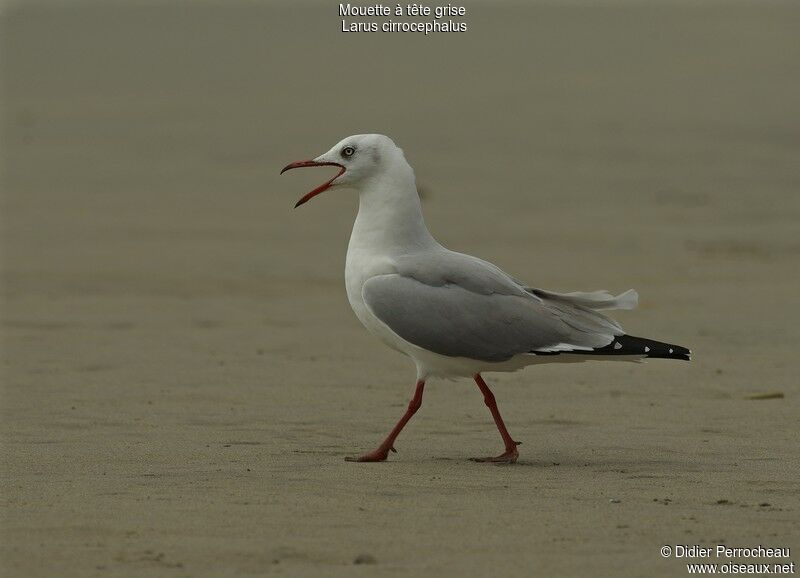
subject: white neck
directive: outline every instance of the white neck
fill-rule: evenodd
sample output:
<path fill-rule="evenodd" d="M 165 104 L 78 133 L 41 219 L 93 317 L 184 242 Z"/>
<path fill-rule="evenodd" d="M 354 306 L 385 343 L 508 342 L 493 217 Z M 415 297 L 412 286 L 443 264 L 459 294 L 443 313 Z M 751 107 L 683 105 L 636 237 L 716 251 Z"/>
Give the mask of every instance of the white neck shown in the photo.
<path fill-rule="evenodd" d="M 393 255 L 419 251 L 439 245 L 427 229 L 422 213 L 420 200 L 416 187 L 413 170 L 402 157 L 379 175 L 366 180 L 360 189 L 359 211 L 355 221 L 350 241 L 350 249 L 366 250 L 374 254 Z"/>

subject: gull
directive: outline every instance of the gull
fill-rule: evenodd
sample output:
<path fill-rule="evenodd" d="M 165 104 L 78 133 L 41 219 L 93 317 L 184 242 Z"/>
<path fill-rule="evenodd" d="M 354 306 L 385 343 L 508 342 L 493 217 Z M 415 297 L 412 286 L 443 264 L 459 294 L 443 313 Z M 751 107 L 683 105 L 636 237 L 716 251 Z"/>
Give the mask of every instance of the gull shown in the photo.
<path fill-rule="evenodd" d="M 402 429 L 421 406 L 425 382 L 430 378 L 472 378 L 476 383 L 504 442 L 503 454 L 472 460 L 495 463 L 516 463 L 519 444 L 508 432 L 493 395 L 481 373 L 515 371 L 529 365 L 558 362 L 582 362 L 592 360 L 639 361 L 648 358 L 690 360 L 690 351 L 685 347 L 627 335 L 618 323 L 598 311 L 636 308 L 639 296 L 633 289 L 615 296 L 606 291 L 558 293 L 526 285 L 485 260 L 446 249 L 431 235 L 424 221 L 414 173 L 403 152 L 389 137 L 377 134 L 349 135 L 317 158 L 289 163 L 281 172 L 303 167 L 337 167 L 337 174 L 299 199 L 295 208 L 323 192 L 335 188 L 349 188 L 359 192 L 359 207 L 347 250 L 345 277 L 347 297 L 357 318 L 371 332 L 390 347 L 410 357 L 416 365 L 416 390 L 403 416 L 376 450 L 345 460 L 363 462 L 385 462 Z"/>

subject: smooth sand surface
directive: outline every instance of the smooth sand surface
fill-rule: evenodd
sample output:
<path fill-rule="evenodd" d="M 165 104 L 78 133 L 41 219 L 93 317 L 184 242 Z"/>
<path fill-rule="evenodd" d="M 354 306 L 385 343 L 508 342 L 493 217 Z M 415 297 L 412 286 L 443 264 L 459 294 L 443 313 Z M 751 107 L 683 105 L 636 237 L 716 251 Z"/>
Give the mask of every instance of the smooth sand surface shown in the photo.
<path fill-rule="evenodd" d="M 659 555 L 663 544 L 794 547 L 800 553 L 799 344 L 800 95 L 799 4 L 750 3 L 470 6 L 466 35 L 343 35 L 334 5 L 227 3 L 220 5 L 20 5 L 2 13 L 4 146 L 3 225 L 2 559 L 5 576 L 685 576 L 684 561 Z M 425 213 L 433 233 L 449 247 L 489 259 L 529 283 L 554 290 L 639 289 L 641 307 L 616 315 L 629 332 L 691 346 L 695 361 L 537 367 L 515 374 L 487 375 L 513 436 L 523 442 L 519 465 L 503 467 L 472 463 L 468 457 L 500 452 L 502 443 L 473 383 L 434 381 L 387 464 L 353 464 L 342 458 L 374 448 L 401 414 L 413 389 L 413 365 L 369 336 L 351 313 L 343 287 L 344 254 L 357 199 L 349 191 L 333 191 L 293 212 L 293 201 L 328 176 L 326 170 L 277 174 L 284 163 L 322 153 L 341 137 L 358 132 L 387 132 L 404 148 L 424 189 Z"/>

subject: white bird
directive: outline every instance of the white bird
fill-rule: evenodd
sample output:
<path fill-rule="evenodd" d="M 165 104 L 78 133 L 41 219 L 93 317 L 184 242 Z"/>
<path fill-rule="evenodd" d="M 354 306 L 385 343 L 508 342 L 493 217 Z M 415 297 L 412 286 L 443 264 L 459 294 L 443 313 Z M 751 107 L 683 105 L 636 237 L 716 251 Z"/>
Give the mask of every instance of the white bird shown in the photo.
<path fill-rule="evenodd" d="M 335 166 L 339 173 L 298 200 L 296 207 L 330 188 L 352 188 L 360 193 L 359 208 L 348 247 L 345 274 L 347 295 L 354 312 L 365 327 L 391 347 L 410 357 L 416 365 L 416 391 L 404 415 L 376 450 L 347 461 L 385 461 L 399 433 L 421 405 L 425 382 L 431 377 L 474 377 L 506 446 L 501 455 L 475 461 L 514 463 L 518 457 L 517 445 L 506 428 L 492 393 L 481 376 L 483 372 L 514 371 L 531 364 L 596 360 L 640 360 L 646 358 L 689 359 L 690 351 L 684 347 L 626 335 L 618 323 L 597 311 L 608 309 L 633 309 L 639 299 L 634 289 L 616 296 L 605 291 L 557 293 L 526 286 L 487 261 L 447 249 L 434 239 L 424 221 L 414 173 L 400 148 L 385 135 L 371 134 L 349 136 L 315 159 L 290 163 L 281 172 L 300 167 Z"/>

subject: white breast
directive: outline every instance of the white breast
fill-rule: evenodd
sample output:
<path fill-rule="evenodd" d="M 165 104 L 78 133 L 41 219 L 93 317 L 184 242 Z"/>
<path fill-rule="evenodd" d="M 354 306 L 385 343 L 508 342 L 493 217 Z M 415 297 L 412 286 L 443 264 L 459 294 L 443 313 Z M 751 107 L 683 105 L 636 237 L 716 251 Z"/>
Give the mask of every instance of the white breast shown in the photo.
<path fill-rule="evenodd" d="M 354 227 L 347 253 L 345 272 L 345 280 L 348 299 L 354 312 L 363 325 L 372 333 L 394 348 L 398 348 L 394 334 L 368 310 L 364 302 L 362 294 L 363 285 L 369 279 L 378 275 L 390 274 L 396 270 L 390 257 L 380 255 L 361 238 Z"/>

